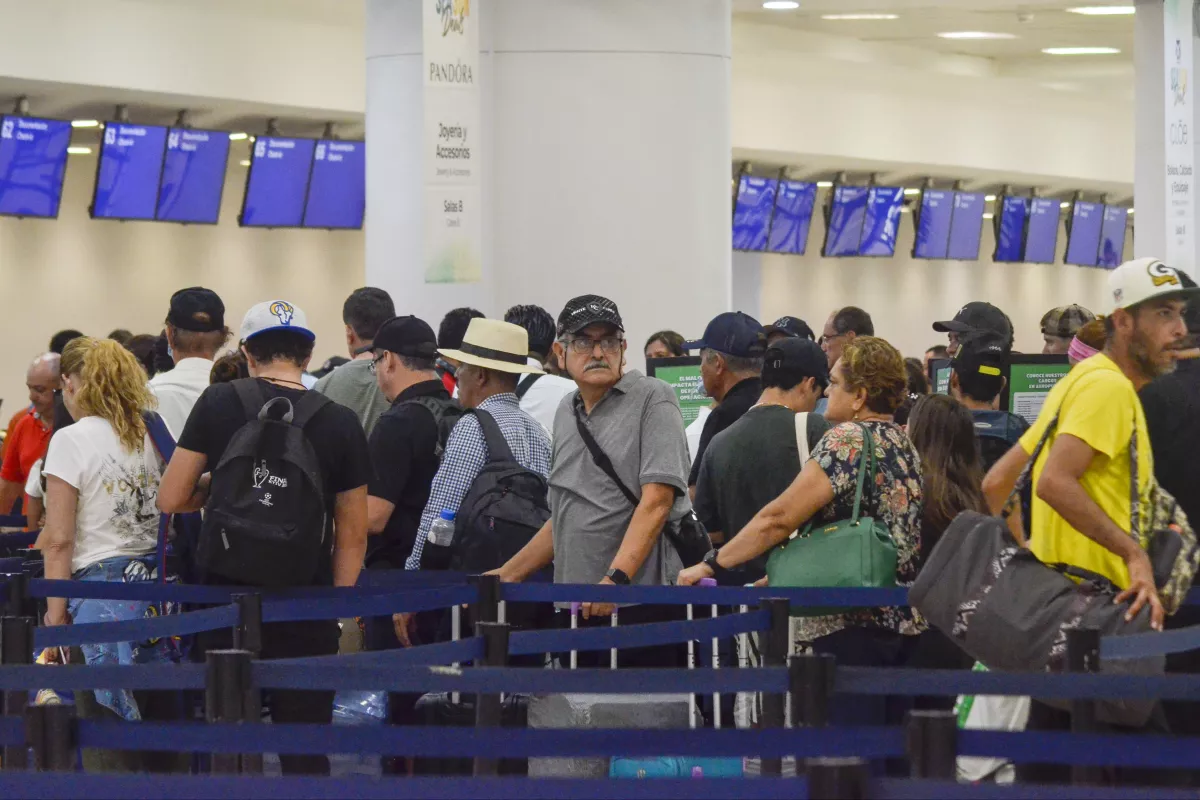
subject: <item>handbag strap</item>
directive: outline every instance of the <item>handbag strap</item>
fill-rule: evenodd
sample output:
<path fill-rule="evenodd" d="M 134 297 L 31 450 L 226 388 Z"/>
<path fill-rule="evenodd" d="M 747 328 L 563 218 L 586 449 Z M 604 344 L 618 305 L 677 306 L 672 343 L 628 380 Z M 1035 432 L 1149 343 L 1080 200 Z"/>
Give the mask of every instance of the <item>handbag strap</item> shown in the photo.
<path fill-rule="evenodd" d="M 856 423 L 862 433 L 863 439 L 863 447 L 860 452 L 857 470 L 856 489 L 851 523 L 857 523 L 861 515 L 861 507 L 865 481 L 868 471 L 874 484 L 877 468 L 877 463 L 874 444 L 874 438 L 869 428 L 861 423 Z"/>
<path fill-rule="evenodd" d="M 630 503 L 635 507 L 639 504 L 640 500 L 619 477 L 610 459 L 593 436 L 581 414 L 579 407 L 575 406 L 574 413 L 578 431 L 594 462 L 618 487 Z"/>
<path fill-rule="evenodd" d="M 174 454 L 176 447 L 176 442 L 161 416 L 153 411 L 144 411 L 143 418 L 149 437 L 154 447 L 165 464 L 169 463 Z M 158 558 L 158 574 L 160 583 L 166 583 L 166 548 L 171 519 L 171 515 L 166 513 L 160 513 L 156 550 Z"/>
<path fill-rule="evenodd" d="M 1058 425 L 1061 410 L 1060 406 L 1035 447 L 1031 456 L 1019 475 L 1001 511 L 1001 517 L 1005 519 L 1011 516 L 1012 510 L 1019 502 L 1019 495 L 1031 484 L 1033 471 L 1039 458 Z"/>

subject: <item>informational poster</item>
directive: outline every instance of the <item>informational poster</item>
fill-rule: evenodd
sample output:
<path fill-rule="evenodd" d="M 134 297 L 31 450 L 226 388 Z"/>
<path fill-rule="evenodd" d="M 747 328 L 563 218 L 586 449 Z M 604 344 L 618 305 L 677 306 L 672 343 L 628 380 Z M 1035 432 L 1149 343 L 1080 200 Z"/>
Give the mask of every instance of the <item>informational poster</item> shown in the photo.
<path fill-rule="evenodd" d="M 1190 271 L 1194 269 L 1195 252 L 1194 209 L 1194 174 L 1193 88 L 1190 77 L 1193 61 L 1193 0 L 1164 0 L 1165 119 L 1166 191 L 1166 243 L 1163 261 Z"/>
<path fill-rule="evenodd" d="M 482 280 L 481 119 L 478 0 L 423 0 L 424 131 L 425 277 L 426 283 L 470 283 Z"/>
<path fill-rule="evenodd" d="M 1045 398 L 1051 390 L 1070 371 L 1070 365 L 1066 363 L 1027 363 L 1013 362 L 1010 367 L 1008 409 L 1012 413 L 1022 417 L 1032 425 L 1036 420 L 1045 402 Z"/>
<path fill-rule="evenodd" d="M 649 359 L 647 363 L 648 374 L 665 382 L 672 387 L 676 394 L 682 413 L 685 427 L 695 421 L 703 408 L 711 407 L 712 399 L 706 396 L 701 375 L 700 357 L 685 357 L 669 359 Z"/>
<path fill-rule="evenodd" d="M 930 363 L 930 376 L 934 394 L 948 395 L 951 372 L 951 359 L 933 359 Z"/>

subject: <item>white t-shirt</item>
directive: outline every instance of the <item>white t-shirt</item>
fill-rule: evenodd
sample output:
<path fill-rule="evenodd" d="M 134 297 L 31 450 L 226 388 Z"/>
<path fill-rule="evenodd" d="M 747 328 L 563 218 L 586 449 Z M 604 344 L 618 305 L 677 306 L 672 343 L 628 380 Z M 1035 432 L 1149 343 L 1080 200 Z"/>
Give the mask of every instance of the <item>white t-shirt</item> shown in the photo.
<path fill-rule="evenodd" d="M 157 410 L 174 438 L 178 439 L 182 432 L 188 417 L 198 398 L 209 385 L 213 361 L 201 358 L 185 358 L 180 360 L 172 370 L 155 375 L 149 382 L 149 387 L 159 401 Z"/>
<path fill-rule="evenodd" d="M 43 495 L 41 484 L 41 479 L 44 463 L 44 459 L 40 459 L 30 468 L 30 473 L 25 486 L 25 494 L 31 498 L 42 499 Z"/>
<path fill-rule="evenodd" d="M 64 481 L 79 490 L 72 572 L 113 556 L 136 556 L 151 553 L 156 549 L 159 518 L 156 503 L 163 465 L 147 434 L 142 451 L 135 453 L 125 451 L 110 423 L 100 417 L 88 416 L 57 432 L 51 441 L 43 471 Z"/>
<path fill-rule="evenodd" d="M 578 387 L 574 381 L 554 375 L 543 375 L 533 384 L 520 400 L 520 409 L 538 421 L 550 436 L 553 437 L 554 417 L 563 397 L 575 391 Z M 519 386 L 525 382 L 532 379 L 532 375 L 522 375 L 519 381 Z M 542 367 L 536 359 L 529 358 L 527 363 L 531 366 Z"/>
<path fill-rule="evenodd" d="M 711 407 L 702 407 L 699 411 L 697 418 L 690 424 L 686 427 L 685 432 L 687 439 L 690 457 L 693 463 L 699 448 L 699 444 L 707 418 L 711 412 Z"/>

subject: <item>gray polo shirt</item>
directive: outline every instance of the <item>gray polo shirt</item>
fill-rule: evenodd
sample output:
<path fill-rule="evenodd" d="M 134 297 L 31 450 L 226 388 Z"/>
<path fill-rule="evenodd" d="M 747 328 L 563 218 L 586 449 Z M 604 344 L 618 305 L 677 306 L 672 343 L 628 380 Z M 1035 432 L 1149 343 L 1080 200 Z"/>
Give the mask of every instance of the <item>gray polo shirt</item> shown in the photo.
<path fill-rule="evenodd" d="M 576 407 L 583 413 L 578 391 L 564 397 L 555 415 L 549 497 L 553 523 L 555 583 L 593 584 L 601 580 L 610 567 L 635 511 L 617 485 L 594 463 L 578 431 L 575 419 Z M 687 491 L 689 458 L 682 416 L 675 393 L 666 383 L 631 370 L 598 402 L 585 422 L 626 486 L 639 496 L 643 485 L 652 483 L 670 485 L 678 494 L 669 519 L 678 520 L 691 509 Z M 635 585 L 672 584 L 683 565 L 673 546 L 661 535 L 642 567 L 632 580 Z"/>
<path fill-rule="evenodd" d="M 316 383 L 313 389 L 334 401 L 354 411 L 369 438 L 381 414 L 391 406 L 378 386 L 374 374 L 370 369 L 372 361 L 368 359 L 356 359 L 339 366 Z"/>

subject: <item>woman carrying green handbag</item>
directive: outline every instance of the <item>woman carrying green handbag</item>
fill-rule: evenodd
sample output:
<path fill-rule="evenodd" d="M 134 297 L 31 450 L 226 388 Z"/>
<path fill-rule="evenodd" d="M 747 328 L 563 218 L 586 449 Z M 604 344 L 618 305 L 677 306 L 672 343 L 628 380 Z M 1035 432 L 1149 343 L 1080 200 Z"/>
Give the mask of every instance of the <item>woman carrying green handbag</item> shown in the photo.
<path fill-rule="evenodd" d="M 692 585 L 776 548 L 768 563 L 768 582 L 778 586 L 907 586 L 915 580 L 919 565 L 922 506 L 920 458 L 901 426 L 894 423 L 893 414 L 906 397 L 907 379 L 903 358 L 889 343 L 874 337 L 853 337 L 831 372 L 826 418 L 834 427 L 825 434 L 793 484 L 719 551 L 710 552 L 703 562 L 681 572 L 679 585 Z M 916 635 L 925 628 L 907 607 L 852 610 L 797 619 L 796 639 L 819 653 L 831 653 L 843 666 L 896 666 L 904 664 Z M 900 723 L 903 708 L 882 696 L 844 696 L 831 710 L 834 725 L 879 725 Z"/>

